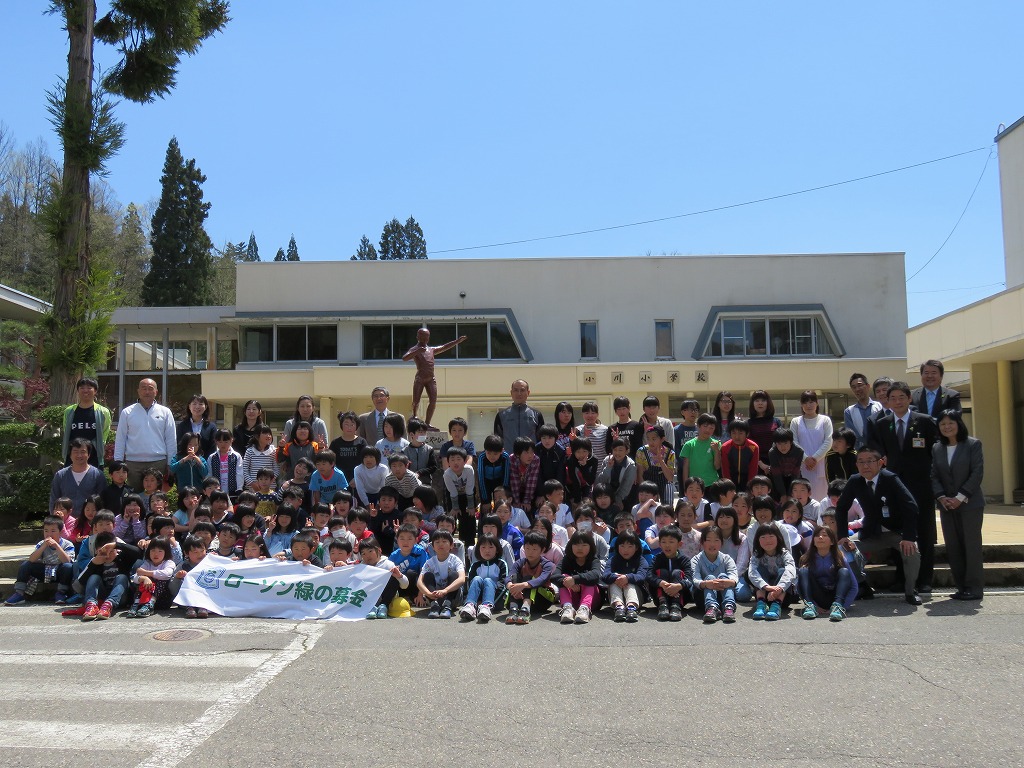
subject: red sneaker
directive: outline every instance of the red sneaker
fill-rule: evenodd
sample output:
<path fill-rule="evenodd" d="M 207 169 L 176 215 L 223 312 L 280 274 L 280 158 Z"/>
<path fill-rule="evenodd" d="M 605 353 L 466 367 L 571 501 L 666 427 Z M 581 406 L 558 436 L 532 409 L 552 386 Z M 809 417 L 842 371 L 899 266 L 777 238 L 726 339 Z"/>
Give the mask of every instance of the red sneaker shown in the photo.
<path fill-rule="evenodd" d="M 105 601 L 100 607 L 96 619 L 103 620 L 111 618 L 113 607 L 112 603 L 109 601 Z"/>
<path fill-rule="evenodd" d="M 99 606 L 94 602 L 89 602 L 86 606 L 85 611 L 82 616 L 82 621 L 91 621 L 95 619 L 99 616 L 100 612 Z"/>

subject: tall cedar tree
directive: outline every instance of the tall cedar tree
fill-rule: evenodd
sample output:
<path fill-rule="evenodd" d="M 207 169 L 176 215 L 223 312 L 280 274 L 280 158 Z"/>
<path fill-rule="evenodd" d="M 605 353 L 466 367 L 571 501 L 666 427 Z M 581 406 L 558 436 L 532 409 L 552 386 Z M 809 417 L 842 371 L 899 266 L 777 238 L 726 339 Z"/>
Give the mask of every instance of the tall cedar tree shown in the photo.
<path fill-rule="evenodd" d="M 287 260 L 286 255 L 284 249 L 279 247 L 274 258 L 274 262 L 282 262 Z"/>
<path fill-rule="evenodd" d="M 378 256 L 376 248 L 368 239 L 365 235 L 363 235 L 357 249 L 356 254 L 350 257 L 350 260 L 378 260 Z"/>
<path fill-rule="evenodd" d="M 252 234 L 251 232 L 246 249 L 244 261 L 249 262 L 259 262 L 260 259 L 258 246 L 253 232 Z"/>
<path fill-rule="evenodd" d="M 398 219 L 394 218 L 385 224 L 380 238 L 378 254 L 380 260 L 404 260 L 407 256 L 407 248 L 405 231 Z"/>
<path fill-rule="evenodd" d="M 75 382 L 84 371 L 101 363 L 106 353 L 113 304 L 102 300 L 106 290 L 92 262 L 90 239 L 90 175 L 103 172 L 106 163 L 123 145 L 124 126 L 113 118 L 113 104 L 105 95 L 112 94 L 143 104 L 168 95 L 175 85 L 176 70 L 182 55 L 194 55 L 205 40 L 228 24 L 228 0 L 108 0 L 108 13 L 97 21 L 96 0 L 51 0 L 49 11 L 59 16 L 69 36 L 68 76 L 49 96 L 49 108 L 64 151 L 62 178 L 47 215 L 47 232 L 57 248 L 54 308 L 44 323 L 49 337 L 45 361 L 51 375 L 51 403 L 72 402 Z M 93 51 L 96 40 L 111 46 L 121 58 L 103 76 L 96 90 Z"/>
<path fill-rule="evenodd" d="M 422 229 L 413 217 L 409 216 L 403 228 L 405 236 L 406 252 L 406 258 L 411 259 L 428 259 L 427 250 L 425 238 Z"/>
<path fill-rule="evenodd" d="M 211 204 L 203 201 L 202 183 L 206 181 L 205 175 L 196 167 L 194 158 L 184 162 L 176 138 L 171 138 L 168 148 L 161 180 L 162 189 L 160 201 L 152 219 L 151 243 L 153 251 L 149 272 L 144 280 L 143 293 L 143 306 L 182 306 L 211 304 L 213 296 L 213 270 L 212 243 L 203 226 Z"/>
<path fill-rule="evenodd" d="M 288 244 L 286 256 L 286 261 L 300 261 L 298 250 L 294 235 L 292 234 Z"/>

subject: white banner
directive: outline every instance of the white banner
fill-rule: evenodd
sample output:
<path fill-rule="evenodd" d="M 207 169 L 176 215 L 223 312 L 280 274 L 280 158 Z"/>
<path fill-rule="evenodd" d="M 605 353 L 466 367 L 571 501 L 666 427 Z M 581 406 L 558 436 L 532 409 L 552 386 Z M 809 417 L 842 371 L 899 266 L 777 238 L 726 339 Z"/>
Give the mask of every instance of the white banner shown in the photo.
<path fill-rule="evenodd" d="M 186 575 L 175 601 L 179 605 L 206 609 L 216 614 L 228 617 L 255 617 L 299 620 L 318 619 L 336 621 L 351 621 L 363 619 L 379 598 L 390 577 L 390 571 L 364 565 L 354 565 L 329 571 L 295 562 L 282 562 L 275 559 L 237 561 L 209 553 L 203 561 Z"/>

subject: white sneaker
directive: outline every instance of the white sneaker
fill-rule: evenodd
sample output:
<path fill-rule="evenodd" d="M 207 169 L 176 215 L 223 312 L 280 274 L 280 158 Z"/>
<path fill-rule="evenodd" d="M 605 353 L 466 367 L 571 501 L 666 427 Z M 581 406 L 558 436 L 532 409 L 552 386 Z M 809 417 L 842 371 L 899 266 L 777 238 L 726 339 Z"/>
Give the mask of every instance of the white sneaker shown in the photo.
<path fill-rule="evenodd" d="M 475 606 L 471 603 L 467 603 L 460 609 L 460 616 L 462 619 L 471 621 L 476 618 L 477 614 Z"/>
<path fill-rule="evenodd" d="M 591 618 L 591 614 L 590 610 L 586 605 L 582 605 L 576 612 L 575 619 L 575 624 L 585 624 L 589 622 Z"/>
<path fill-rule="evenodd" d="M 576 613 L 571 605 L 564 605 L 560 612 L 560 622 L 563 624 L 572 624 L 576 618 Z"/>
<path fill-rule="evenodd" d="M 492 619 L 491 607 L 485 604 L 481 605 L 477 613 L 477 621 L 480 623 L 487 623 Z"/>

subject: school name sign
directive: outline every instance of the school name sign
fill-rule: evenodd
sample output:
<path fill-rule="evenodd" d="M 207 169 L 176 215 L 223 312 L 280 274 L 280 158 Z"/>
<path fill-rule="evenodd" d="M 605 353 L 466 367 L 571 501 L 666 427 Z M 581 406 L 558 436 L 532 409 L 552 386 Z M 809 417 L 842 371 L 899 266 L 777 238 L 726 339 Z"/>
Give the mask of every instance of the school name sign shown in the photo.
<path fill-rule="evenodd" d="M 390 572 L 370 566 L 355 565 L 328 571 L 296 562 L 282 562 L 275 559 L 237 561 L 209 553 L 201 563 L 186 575 L 175 601 L 179 605 L 204 609 L 226 617 L 253 617 L 307 620 L 353 621 L 363 619 L 379 598 L 390 577 Z"/>

